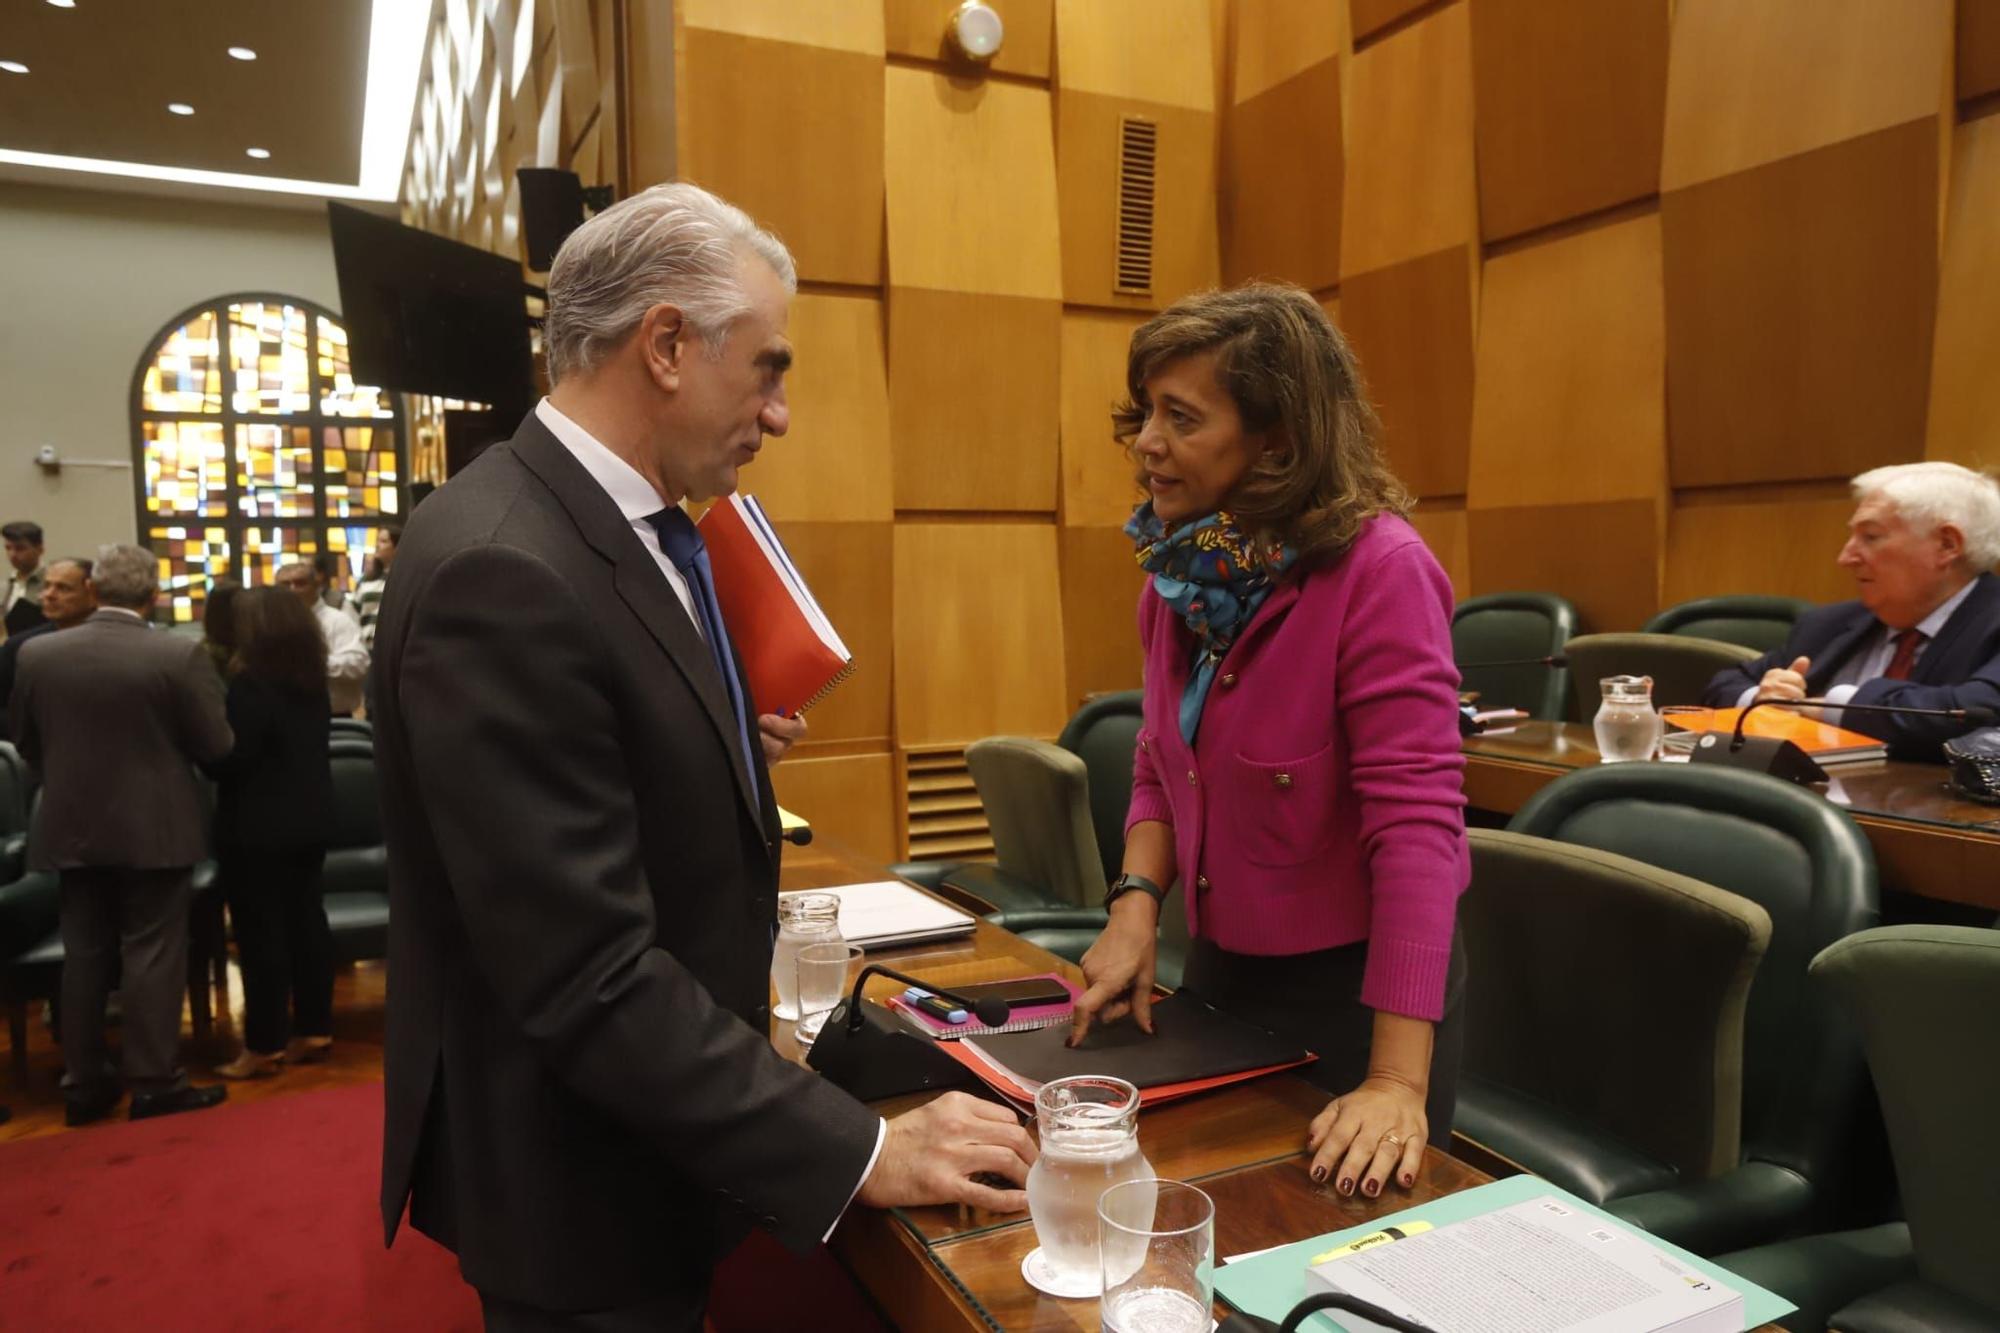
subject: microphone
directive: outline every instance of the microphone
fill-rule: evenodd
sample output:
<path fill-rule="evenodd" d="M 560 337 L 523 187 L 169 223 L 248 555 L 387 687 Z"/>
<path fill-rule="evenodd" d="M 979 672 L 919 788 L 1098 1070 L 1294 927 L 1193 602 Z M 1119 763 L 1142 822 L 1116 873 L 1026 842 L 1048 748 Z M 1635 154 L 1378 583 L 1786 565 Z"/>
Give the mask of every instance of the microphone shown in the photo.
<path fill-rule="evenodd" d="M 1220 1325 L 1220 1333 L 1296 1333 L 1307 1318 L 1320 1311 L 1339 1310 L 1359 1316 L 1375 1326 L 1398 1333 L 1434 1333 L 1427 1326 L 1402 1317 L 1369 1302 L 1343 1293 L 1323 1292 L 1308 1296 L 1292 1308 L 1280 1325 L 1245 1312 L 1234 1313 Z"/>
<path fill-rule="evenodd" d="M 977 1087 L 977 1079 L 967 1068 L 943 1053 L 937 1040 L 908 1031 L 896 1017 L 881 1006 L 863 1003 L 863 989 L 870 978 L 878 975 L 918 987 L 969 1010 L 989 1029 L 1005 1025 L 1011 1012 L 1008 1002 L 994 995 L 975 1000 L 875 963 L 863 968 L 850 994 L 835 1007 L 807 1054 L 807 1065 L 864 1102 L 917 1091 Z"/>
<path fill-rule="evenodd" d="M 973 1014 L 987 1027 L 1005 1026 L 1012 1009 L 1006 1000 L 997 996 L 988 996 L 975 1000 L 877 964 L 869 964 L 859 975 L 849 997 L 840 1008 L 847 1010 L 846 1021 L 849 1032 L 858 1030 L 864 1020 L 863 990 L 869 978 L 879 975 L 928 992 L 953 1003 Z M 841 1014 L 837 1008 L 835 1015 L 829 1018 L 829 1024 Z"/>
<path fill-rule="evenodd" d="M 1992 709 L 1977 706 L 1953 709 L 1935 709 L 1899 706 L 1855 704 L 1836 704 L 1824 699 L 1780 700 L 1754 700 L 1742 709 L 1733 733 L 1731 750 L 1740 750 L 1745 742 L 1744 723 L 1751 712 L 1760 707 L 1775 707 L 1800 710 L 1819 708 L 1890 715 L 1934 717 L 1980 725 L 1991 724 L 1998 714 Z"/>
<path fill-rule="evenodd" d="M 1823 699 L 1787 700 L 1754 700 L 1741 711 L 1728 743 L 1720 744 L 1714 736 L 1703 736 L 1696 744 L 1691 756 L 1693 762 L 1716 763 L 1759 771 L 1804 785 L 1828 781 L 1830 776 L 1808 753 L 1790 740 L 1745 735 L 1745 724 L 1750 713 L 1763 706 L 1797 710 L 1824 708 L 1889 715 L 1934 717 L 1983 726 L 1999 716 L 1993 709 L 1977 706 L 1954 709 L 1932 709 L 1887 705 L 1835 704 Z"/>

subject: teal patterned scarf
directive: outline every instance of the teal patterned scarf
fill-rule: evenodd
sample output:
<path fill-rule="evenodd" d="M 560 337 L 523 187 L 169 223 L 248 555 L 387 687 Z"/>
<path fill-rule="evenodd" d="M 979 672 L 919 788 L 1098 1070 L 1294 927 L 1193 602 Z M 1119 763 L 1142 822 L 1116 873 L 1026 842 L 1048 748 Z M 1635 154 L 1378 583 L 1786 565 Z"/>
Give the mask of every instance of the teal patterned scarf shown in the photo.
<path fill-rule="evenodd" d="M 1140 505 L 1123 530 L 1135 542 L 1137 562 L 1152 574 L 1155 592 L 1182 617 L 1197 642 L 1195 662 L 1178 711 L 1183 740 L 1192 745 L 1218 664 L 1269 593 L 1274 582 L 1296 560 L 1296 549 L 1280 544 L 1259 546 L 1237 528 L 1230 514 L 1222 510 L 1168 529 L 1148 501 Z"/>

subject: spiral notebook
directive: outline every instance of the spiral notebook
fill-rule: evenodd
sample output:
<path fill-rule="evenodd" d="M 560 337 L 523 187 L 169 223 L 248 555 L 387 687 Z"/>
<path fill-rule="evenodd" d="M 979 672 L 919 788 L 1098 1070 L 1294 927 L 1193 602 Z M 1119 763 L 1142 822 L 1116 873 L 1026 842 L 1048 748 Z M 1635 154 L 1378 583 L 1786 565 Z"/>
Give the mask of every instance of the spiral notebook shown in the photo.
<path fill-rule="evenodd" d="M 742 659 L 757 708 L 793 717 L 815 705 L 853 672 L 852 656 L 796 568 L 762 508 L 753 497 L 733 493 L 711 505 L 698 524 L 708 550 L 718 602 L 731 639 Z"/>
<path fill-rule="evenodd" d="M 884 1001 L 885 1006 L 911 1030 L 941 1041 L 953 1041 L 972 1036 L 989 1036 L 1034 1031 L 1054 1026 L 1067 1025 L 1071 1020 L 1077 988 L 1056 973 L 1047 973 L 1018 979 L 1037 981 L 1046 980 L 1055 982 L 1069 993 L 1070 998 L 1062 1003 L 1012 1008 L 1008 1022 L 999 1027 L 988 1027 L 974 1017 L 956 1025 L 918 1010 L 898 995 Z"/>

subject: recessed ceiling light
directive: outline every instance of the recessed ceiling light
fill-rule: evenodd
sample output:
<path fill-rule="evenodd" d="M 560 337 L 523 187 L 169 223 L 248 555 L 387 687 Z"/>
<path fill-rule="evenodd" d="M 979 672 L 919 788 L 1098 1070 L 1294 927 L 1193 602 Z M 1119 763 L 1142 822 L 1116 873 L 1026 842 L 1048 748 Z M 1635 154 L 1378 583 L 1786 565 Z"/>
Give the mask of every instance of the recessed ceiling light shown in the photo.
<path fill-rule="evenodd" d="M 13 74 L 25 74 L 29 72 L 29 67 L 19 62 L 11 60 L 0 60 L 0 70 Z"/>
<path fill-rule="evenodd" d="M 189 104 L 181 102 L 174 102 L 167 105 L 167 109 L 173 114 L 181 116 L 190 116 L 195 114 L 195 109 Z"/>
<path fill-rule="evenodd" d="M 76 0 L 46 0 L 51 6 L 64 9 L 71 9 L 75 8 Z"/>
<path fill-rule="evenodd" d="M 228 48 L 228 55 L 240 61 L 254 61 L 258 58 L 255 50 L 242 46 L 233 46 Z"/>
<path fill-rule="evenodd" d="M 262 160 L 270 158 L 271 154 L 269 150 L 261 147 L 252 147 L 245 150 L 248 157 L 255 159 Z"/>

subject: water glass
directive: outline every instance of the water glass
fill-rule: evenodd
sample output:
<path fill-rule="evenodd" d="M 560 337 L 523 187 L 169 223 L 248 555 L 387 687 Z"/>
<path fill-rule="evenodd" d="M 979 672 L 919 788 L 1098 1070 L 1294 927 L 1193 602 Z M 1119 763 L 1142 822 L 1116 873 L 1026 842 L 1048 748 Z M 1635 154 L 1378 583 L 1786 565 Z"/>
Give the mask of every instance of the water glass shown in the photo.
<path fill-rule="evenodd" d="M 823 942 L 803 945 L 797 951 L 798 1008 L 800 1015 L 794 1033 L 800 1047 L 808 1047 L 814 1042 L 832 1010 L 846 997 L 861 968 L 865 951 L 858 945 Z"/>
<path fill-rule="evenodd" d="M 1213 1326 L 1214 1248 L 1214 1207 L 1211 1198 L 1196 1187 L 1167 1179 L 1129 1181 L 1106 1190 L 1099 1200 L 1101 1281 L 1100 1325 L 1104 1333 L 1207 1333 Z"/>
<path fill-rule="evenodd" d="M 1659 710 L 1663 726 L 1660 748 L 1660 758 L 1669 761 L 1689 760 L 1701 734 L 1713 726 L 1714 709 L 1704 706 L 1669 705 Z"/>

